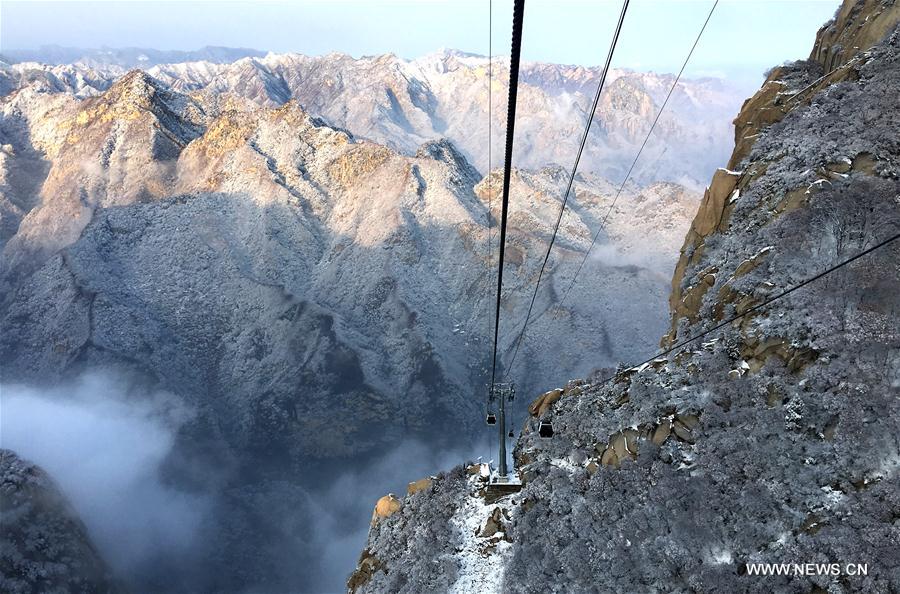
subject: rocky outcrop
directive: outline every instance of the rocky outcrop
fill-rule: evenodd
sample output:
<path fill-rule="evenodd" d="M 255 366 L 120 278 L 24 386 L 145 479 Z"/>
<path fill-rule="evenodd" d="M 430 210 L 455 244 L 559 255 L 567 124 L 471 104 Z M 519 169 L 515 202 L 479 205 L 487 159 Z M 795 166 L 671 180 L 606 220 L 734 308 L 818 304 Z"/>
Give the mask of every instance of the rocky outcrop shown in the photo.
<path fill-rule="evenodd" d="M 715 275 L 718 269 L 713 267 L 703 274 L 698 283 L 683 288 L 684 272 L 689 265 L 698 262 L 703 253 L 704 241 L 707 236 L 717 231 L 727 230 L 731 212 L 740 192 L 736 187 L 740 174 L 719 168 L 716 172 L 710 185 L 706 190 L 697 213 L 686 236 L 684 245 L 672 279 L 672 288 L 669 298 L 669 307 L 677 316 L 673 315 L 673 325 L 676 319 L 684 316 L 696 322 L 699 307 L 706 292 L 715 282 Z M 674 336 L 664 339 L 664 344 L 670 342 Z"/>
<path fill-rule="evenodd" d="M 809 58 L 821 65 L 826 72 L 831 72 L 874 45 L 894 29 L 900 21 L 900 7 L 894 2 L 888 2 L 881 0 L 866 0 L 862 2 L 844 2 L 837 11 L 833 20 L 822 27 L 819 31 Z"/>
<path fill-rule="evenodd" d="M 565 396 L 577 396 L 581 392 L 584 382 L 580 380 L 572 380 L 562 388 L 557 388 L 546 392 L 540 396 L 529 405 L 528 411 L 531 416 L 540 418 L 544 416 L 558 400 Z"/>
<path fill-rule="evenodd" d="M 900 231 L 900 148 L 897 143 L 900 77 L 900 29 L 883 25 L 896 9 L 893 3 L 846 0 L 835 21 L 820 31 L 817 49 L 844 40 L 875 45 L 839 55 L 853 64 L 833 77 L 815 60 L 780 67 L 741 113 L 733 162 L 715 175 L 688 233 L 672 286 L 672 329 L 663 344 L 684 340 L 739 314 L 733 323 L 637 368 L 621 368 L 610 381 L 588 380 L 571 397 L 556 389 L 541 396 L 533 405 L 513 454 L 525 487 L 503 501 L 510 507 L 503 527 L 510 548 L 486 555 L 482 564 L 497 567 L 503 578 L 474 591 L 495 592 L 591 591 L 890 592 L 900 588 L 900 555 L 896 550 L 900 462 L 900 329 L 896 322 L 900 299 L 900 246 L 896 241 L 786 296 L 767 307 L 751 308 Z M 789 569 L 787 575 L 753 576 L 754 564 L 835 563 L 839 574 L 815 574 Z M 415 573 L 425 566 L 416 555 L 394 554 L 382 570 Z M 466 565 L 457 541 L 430 556 L 455 561 L 444 578 L 462 584 L 453 572 Z M 402 538 L 406 525 L 388 520 L 370 535 L 369 550 L 379 555 L 376 538 Z M 403 510 L 425 524 L 432 516 L 427 504 L 411 498 Z M 460 525 L 480 515 L 460 504 L 455 521 Z M 552 415 L 553 438 L 541 438 L 538 426 Z M 846 566 L 867 563 L 867 575 L 850 574 Z"/>
<path fill-rule="evenodd" d="M 845 2 L 838 11 L 834 20 L 819 30 L 810 60 L 773 69 L 759 91 L 745 103 L 735 120 L 735 149 L 728 163 L 728 168 L 717 171 L 705 194 L 699 211 L 687 235 L 673 276 L 670 303 L 672 314 L 672 330 L 663 340 L 664 345 L 676 341 L 679 322 L 686 317 L 691 323 L 697 322 L 697 311 L 711 279 L 702 277 L 699 282 L 687 284 L 685 274 L 688 267 L 695 268 L 702 256 L 707 237 L 714 233 L 721 233 L 729 229 L 729 219 L 737 201 L 751 184 L 759 184 L 771 165 L 781 159 L 776 154 L 769 158 L 751 158 L 751 151 L 766 129 L 795 111 L 805 111 L 818 94 L 843 81 L 857 81 L 861 69 L 873 56 L 867 49 L 900 24 L 900 7 L 892 2 L 868 0 L 864 2 Z M 844 155 L 834 155 L 833 159 L 841 163 L 813 164 L 816 175 L 800 188 L 788 188 L 773 206 L 777 214 L 793 211 L 813 192 L 817 191 L 835 176 L 844 176 L 852 167 L 852 160 Z M 852 159 L 870 155 L 866 150 L 853 154 Z M 740 276 L 744 270 L 735 270 L 735 276 Z M 891 110 L 891 105 L 879 106 Z"/>
<path fill-rule="evenodd" d="M 417 592 L 500 592 L 503 559 L 508 558 L 513 546 L 509 532 L 512 507 L 523 502 L 507 497 L 500 501 L 490 501 L 486 490 L 488 479 L 487 465 L 470 464 L 432 478 L 432 488 L 408 495 L 396 512 L 372 525 L 367 546 L 347 584 L 350 593 L 376 592 L 412 593 Z M 422 563 L 407 563 L 410 557 L 429 561 Z"/>
<path fill-rule="evenodd" d="M 0 516 L 2 520 L 2 533 L 0 537 L 0 591 L 11 594 L 22 594 L 38 592 L 50 594 L 79 593 L 113 593 L 122 591 L 92 544 L 86 530 L 58 488 L 42 469 L 18 457 L 13 451 L 0 449 Z"/>
<path fill-rule="evenodd" d="M 552 405 L 562 397 L 563 393 L 563 389 L 558 388 L 545 393 L 529 405 L 529 413 L 533 416 L 542 417 Z"/>
<path fill-rule="evenodd" d="M 388 494 L 377 501 L 375 508 L 373 518 L 373 523 L 376 518 L 385 518 L 389 517 L 400 510 L 401 506 L 401 502 L 392 494 Z"/>
<path fill-rule="evenodd" d="M 445 548 L 462 546 L 467 538 L 458 532 L 454 519 L 460 509 L 464 506 L 480 476 L 467 475 L 461 467 L 440 475 L 434 479 L 434 489 L 405 497 L 403 506 L 396 504 L 397 509 L 387 517 L 372 524 L 367 548 L 362 554 L 356 569 L 349 579 L 348 587 L 351 592 L 403 592 L 448 591 L 459 574 L 454 560 L 443 553 Z M 419 555 L 430 560 L 421 566 L 406 565 L 398 562 L 409 555 Z M 427 523 L 419 523 L 419 512 L 423 506 L 430 510 Z"/>
<path fill-rule="evenodd" d="M 409 483 L 407 490 L 407 495 L 412 495 L 418 492 L 423 490 L 428 489 L 432 486 L 434 478 L 433 477 L 429 478 L 426 477 Z"/>

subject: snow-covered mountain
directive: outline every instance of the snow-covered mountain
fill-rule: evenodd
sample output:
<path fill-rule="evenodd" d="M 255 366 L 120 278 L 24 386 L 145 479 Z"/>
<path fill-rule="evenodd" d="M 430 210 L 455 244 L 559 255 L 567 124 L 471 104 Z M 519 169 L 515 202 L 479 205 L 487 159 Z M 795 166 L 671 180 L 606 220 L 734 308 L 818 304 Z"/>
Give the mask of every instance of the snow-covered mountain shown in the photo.
<path fill-rule="evenodd" d="M 390 54 L 356 59 L 339 53 L 313 57 L 296 54 L 273 54 L 245 57 L 232 62 L 206 60 L 144 66 L 148 73 L 179 91 L 190 93 L 209 110 L 215 111 L 223 97 L 231 94 L 260 105 L 273 107 L 295 98 L 307 111 L 359 137 L 378 142 L 411 156 L 427 140 L 448 138 L 481 173 L 488 170 L 488 139 L 490 135 L 494 166 L 501 162 L 508 75 L 507 59 L 495 59 L 489 71 L 488 58 L 446 50 L 409 61 Z M 742 94 L 719 79 L 682 80 L 676 88 L 633 175 L 638 182 L 670 181 L 698 189 L 726 157 L 733 141 L 730 120 L 741 104 Z M 529 62 L 521 70 L 515 160 L 523 168 L 541 168 L 547 165 L 571 166 L 601 69 Z M 674 79 L 673 75 L 612 69 L 580 168 L 621 183 Z M 0 91 L 7 93 L 26 84 L 51 92 L 65 91 L 84 97 L 101 93 L 132 64 L 126 62 L 102 64 L 89 61 L 60 65 L 21 63 L 4 66 L 0 72 Z"/>
<path fill-rule="evenodd" d="M 3 520 L 0 538 L 0 588 L 8 594 L 22 594 L 34 592 L 92 592 L 111 594 L 125 591 L 116 580 L 91 541 L 85 528 L 56 484 L 42 469 L 19 457 L 10 450 L 0 449 L 0 514 Z"/>
<path fill-rule="evenodd" d="M 211 543 L 192 563 L 184 588 L 288 590 L 326 588 L 298 568 L 318 565 L 322 552 L 307 534 L 318 519 L 309 506 L 344 473 L 372 466 L 411 437 L 440 448 L 467 445 L 481 422 L 495 278 L 500 171 L 482 176 L 450 140 L 427 140 L 410 154 L 357 137 L 307 112 L 297 99 L 269 107 L 231 94 L 184 93 L 141 71 L 132 71 L 85 98 L 29 82 L 0 101 L 0 226 L 4 243 L 0 265 L 0 353 L 3 381 L 59 386 L 92 369 L 114 369 L 145 385 L 172 393 L 196 414 L 179 427 L 176 446 L 166 464 L 167 481 L 182 488 L 211 493 L 216 502 L 199 542 Z M 610 211 L 617 186 L 589 172 L 579 176 L 536 307 L 537 318 L 523 347 L 516 375 L 525 393 L 640 355 L 665 328 L 664 303 L 679 244 L 700 197 L 671 182 L 629 186 Z M 565 169 L 515 170 L 500 345 L 506 357 L 517 334 L 565 187 Z M 592 259 L 565 304 L 558 301 L 607 211 L 610 215 Z M 161 556 L 148 576 L 181 575 L 186 562 Z M 489 251 L 489 219 L 495 232 Z M 158 582 L 135 584 L 153 590 Z"/>

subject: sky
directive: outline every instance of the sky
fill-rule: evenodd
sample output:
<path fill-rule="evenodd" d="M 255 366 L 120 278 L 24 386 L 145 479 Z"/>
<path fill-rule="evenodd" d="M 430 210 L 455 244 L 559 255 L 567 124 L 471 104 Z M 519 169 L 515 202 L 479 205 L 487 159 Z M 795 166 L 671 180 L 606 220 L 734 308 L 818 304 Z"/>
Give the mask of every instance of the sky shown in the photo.
<path fill-rule="evenodd" d="M 50 44 L 79 47 L 144 47 L 187 50 L 214 45 L 319 55 L 335 51 L 357 56 L 392 52 L 407 59 L 421 56 L 443 47 L 488 54 L 489 6 L 491 11 L 491 37 L 494 54 L 508 54 L 512 0 L 419 0 L 173 1 L 46 1 L 0 0 L 0 49 L 31 49 Z M 832 16 L 840 0 L 720 0 L 688 69 L 688 75 L 726 75 L 732 77 L 760 77 L 769 66 L 808 56 L 816 29 Z M 602 64 L 621 4 L 618 0 L 529 0 L 526 4 L 522 60 L 588 65 Z M 661 72 L 676 72 L 713 4 L 711 0 L 631 0 L 613 66 Z"/>

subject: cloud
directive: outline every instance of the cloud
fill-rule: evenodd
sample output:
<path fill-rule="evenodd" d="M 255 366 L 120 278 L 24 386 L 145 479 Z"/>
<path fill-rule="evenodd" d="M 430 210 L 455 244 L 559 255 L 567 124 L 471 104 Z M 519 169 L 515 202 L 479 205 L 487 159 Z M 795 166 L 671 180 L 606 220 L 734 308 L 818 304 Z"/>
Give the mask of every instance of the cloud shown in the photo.
<path fill-rule="evenodd" d="M 173 447 L 175 430 L 190 414 L 175 398 L 163 393 L 141 394 L 121 378 L 95 373 L 86 375 L 69 386 L 41 389 L 20 385 L 1 385 L 2 415 L 0 419 L 0 444 L 44 468 L 57 483 L 83 521 L 100 552 L 118 575 L 127 576 L 152 563 L 161 549 L 175 555 L 193 547 L 193 537 L 207 507 L 204 498 L 180 491 L 162 482 L 159 473 L 160 465 Z"/>
<path fill-rule="evenodd" d="M 597 243 L 591 252 L 590 256 L 590 260 L 604 266 L 613 267 L 635 266 L 642 267 L 647 266 L 647 255 L 639 252 L 630 250 L 626 252 L 621 252 L 616 245 L 611 243 L 603 244 Z"/>
<path fill-rule="evenodd" d="M 100 553 L 120 578 L 138 591 L 163 587 L 172 592 L 230 587 L 227 575 L 259 571 L 248 558 L 246 568 L 222 567 L 242 560 L 228 557 L 215 537 L 216 527 L 241 526 L 228 522 L 238 510 L 209 485 L 206 493 L 187 492 L 162 480 L 159 471 L 174 449 L 176 431 L 193 415 L 180 398 L 164 393 L 138 389 L 122 376 L 91 372 L 68 384 L 48 389 L 21 385 L 1 384 L 0 445 L 43 467 L 60 487 L 87 528 Z M 378 498 L 389 492 L 403 497 L 408 483 L 494 451 L 486 440 L 448 450 L 409 438 L 371 461 L 350 467 L 336 467 L 319 480 L 303 484 L 289 479 L 283 498 L 278 486 L 245 483 L 258 494 L 244 502 L 254 506 L 247 529 L 259 534 L 274 526 L 296 527 L 260 543 L 271 548 L 262 554 L 289 583 L 292 591 L 327 592 L 342 590 L 365 544 L 372 511 Z M 278 503 L 295 492 L 307 502 L 300 513 L 291 517 L 290 507 Z M 232 585 L 235 592 L 246 586 L 252 592 L 260 589 L 246 583 Z M 299 558 L 309 561 L 296 568 Z M 201 476 L 211 469 L 196 469 Z M 239 483 L 247 477 L 231 477 Z"/>

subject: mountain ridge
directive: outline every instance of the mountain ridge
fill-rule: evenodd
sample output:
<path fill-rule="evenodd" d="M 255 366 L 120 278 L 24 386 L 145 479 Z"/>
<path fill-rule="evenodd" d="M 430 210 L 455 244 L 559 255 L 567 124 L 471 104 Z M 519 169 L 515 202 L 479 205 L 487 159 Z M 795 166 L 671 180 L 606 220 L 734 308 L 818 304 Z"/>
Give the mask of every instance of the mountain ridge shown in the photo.
<path fill-rule="evenodd" d="M 448 136 L 481 173 L 487 170 L 488 117 L 487 58 L 446 49 L 411 60 L 387 54 L 357 58 L 337 53 L 320 56 L 269 53 L 225 63 L 195 62 L 153 65 L 145 70 L 177 91 L 189 92 L 213 111 L 225 93 L 264 106 L 276 106 L 295 98 L 310 112 L 354 134 L 411 155 L 424 141 Z M 725 160 L 730 133 L 724 122 L 739 104 L 739 92 L 719 80 L 708 79 L 682 79 L 661 119 L 648 150 L 648 161 L 654 162 L 654 171 L 636 170 L 633 175 L 642 183 L 664 179 L 697 188 L 713 169 L 715 160 Z M 525 62 L 521 76 L 522 98 L 517 164 L 534 169 L 553 163 L 568 167 L 576 148 L 575 129 L 585 117 L 601 68 Z M 609 92 L 604 95 L 581 168 L 614 179 L 624 177 L 629 164 L 623 155 L 636 151 L 674 77 L 670 75 L 613 69 L 609 78 Z M 0 92 L 8 94 L 27 85 L 48 92 L 65 92 L 86 98 L 104 91 L 126 71 L 119 66 L 93 68 L 83 64 L 56 65 L 16 64 L 0 68 Z M 493 94 L 504 96 L 508 74 L 507 59 L 493 59 Z M 498 155 L 502 149 L 503 111 L 493 104 L 493 147 Z"/>

